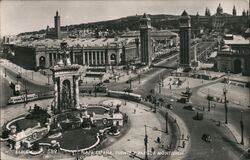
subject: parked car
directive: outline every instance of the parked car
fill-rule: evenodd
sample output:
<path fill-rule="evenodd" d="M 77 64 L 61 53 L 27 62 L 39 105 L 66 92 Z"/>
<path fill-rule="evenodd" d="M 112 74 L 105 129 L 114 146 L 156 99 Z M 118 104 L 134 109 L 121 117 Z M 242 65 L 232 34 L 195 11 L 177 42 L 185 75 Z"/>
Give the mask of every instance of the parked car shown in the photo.
<path fill-rule="evenodd" d="M 107 79 L 102 82 L 104 83 L 110 83 L 109 79 Z"/>
<path fill-rule="evenodd" d="M 132 93 L 133 91 L 133 89 L 127 88 L 122 91 Z"/>
<path fill-rule="evenodd" d="M 184 104 L 188 102 L 187 98 L 181 98 L 177 100 L 177 102 L 181 103 L 185 103 Z"/>
<path fill-rule="evenodd" d="M 203 120 L 203 113 L 199 112 L 198 111 L 195 117 L 196 120 Z"/>
<path fill-rule="evenodd" d="M 197 109 L 195 107 L 191 105 L 187 105 L 187 106 L 182 107 L 187 110 L 195 111 Z"/>
<path fill-rule="evenodd" d="M 171 104 L 167 104 L 167 108 L 171 110 L 173 109 L 173 105 Z"/>
<path fill-rule="evenodd" d="M 212 142 L 212 139 L 210 135 L 208 134 L 203 134 L 202 136 L 202 140 L 206 141 L 204 142 L 210 142 L 208 143 Z"/>

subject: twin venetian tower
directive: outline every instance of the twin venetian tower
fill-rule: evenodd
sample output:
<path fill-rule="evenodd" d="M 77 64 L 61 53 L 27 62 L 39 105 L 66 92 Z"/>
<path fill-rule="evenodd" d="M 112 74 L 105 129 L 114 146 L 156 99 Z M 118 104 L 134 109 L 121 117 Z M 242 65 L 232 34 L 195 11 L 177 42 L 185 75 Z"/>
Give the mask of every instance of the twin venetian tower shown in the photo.
<path fill-rule="evenodd" d="M 190 52 L 191 42 L 190 44 L 191 36 L 191 19 L 187 12 L 185 11 L 184 11 L 181 16 L 179 20 L 180 28 L 180 58 L 179 67 L 184 68 L 190 68 L 191 66 L 191 59 Z"/>

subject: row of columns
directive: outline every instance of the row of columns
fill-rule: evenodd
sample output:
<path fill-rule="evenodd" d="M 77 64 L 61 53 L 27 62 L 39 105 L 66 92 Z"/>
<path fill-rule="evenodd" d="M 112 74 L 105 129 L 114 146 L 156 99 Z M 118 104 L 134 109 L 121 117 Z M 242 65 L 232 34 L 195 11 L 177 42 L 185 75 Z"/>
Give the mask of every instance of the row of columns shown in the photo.
<path fill-rule="evenodd" d="M 109 55 L 107 54 L 103 51 L 92 51 L 94 52 L 88 51 L 90 52 L 83 52 L 81 53 L 83 57 L 83 61 L 82 64 L 85 65 L 92 65 L 109 64 L 110 60 L 109 62 L 109 57 L 105 57 Z M 50 66 L 54 66 L 56 64 L 57 58 L 58 57 L 54 57 L 54 54 L 56 53 L 49 53 L 48 56 L 44 57 L 46 58 L 46 63 Z M 76 62 L 75 58 L 76 53 L 74 52 L 70 54 L 72 54 L 72 63 L 74 63 Z"/>
<path fill-rule="evenodd" d="M 83 64 L 91 65 L 106 64 L 106 56 L 109 56 L 104 53 L 106 52 L 100 51 L 90 52 L 90 51 L 88 52 L 84 52 L 83 55 Z"/>
<path fill-rule="evenodd" d="M 81 56 L 82 56 L 82 64 L 85 65 L 107 65 L 111 63 L 110 55 L 105 51 L 82 51 L 80 52 L 74 52 L 70 53 L 70 56 L 72 64 L 74 64 L 77 62 L 76 59 L 76 55 Z M 58 59 L 57 54 L 56 52 L 54 52 L 47 54 L 45 57 L 46 61 L 45 63 L 45 67 L 54 66 L 57 62 Z M 116 50 L 114 53 L 111 53 L 116 55 L 115 64 L 120 63 L 120 56 Z M 39 59 L 38 57 L 37 61 L 38 67 L 39 65 Z"/>

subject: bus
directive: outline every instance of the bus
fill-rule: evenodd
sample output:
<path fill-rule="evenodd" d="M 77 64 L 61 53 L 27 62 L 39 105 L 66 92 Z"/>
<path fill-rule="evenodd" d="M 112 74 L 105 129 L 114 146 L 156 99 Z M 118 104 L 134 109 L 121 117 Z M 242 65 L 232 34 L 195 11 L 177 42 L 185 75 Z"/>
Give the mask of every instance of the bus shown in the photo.
<path fill-rule="evenodd" d="M 9 104 L 14 104 L 19 103 L 32 101 L 38 99 L 38 95 L 33 93 L 31 94 L 26 94 L 28 95 L 24 94 L 17 96 L 13 96 L 9 98 L 8 103 Z M 26 98 L 27 96 L 27 100 Z"/>
<path fill-rule="evenodd" d="M 118 91 L 108 90 L 107 93 L 108 96 L 113 97 L 126 99 L 138 102 L 142 101 L 141 100 L 141 95 L 133 93 L 126 92 L 122 91 Z"/>

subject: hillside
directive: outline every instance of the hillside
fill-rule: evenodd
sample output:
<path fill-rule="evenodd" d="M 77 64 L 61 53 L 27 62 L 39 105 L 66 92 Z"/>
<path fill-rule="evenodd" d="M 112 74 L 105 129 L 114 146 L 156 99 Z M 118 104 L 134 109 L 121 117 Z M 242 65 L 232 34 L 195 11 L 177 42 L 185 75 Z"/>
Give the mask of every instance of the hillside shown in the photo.
<path fill-rule="evenodd" d="M 67 26 L 69 30 L 70 31 L 74 30 L 93 29 L 97 29 L 101 31 L 104 30 L 112 30 L 116 32 L 119 31 L 123 31 L 128 29 L 131 30 L 138 30 L 139 28 L 139 20 L 141 16 L 142 15 L 137 15 L 133 16 L 130 16 L 117 19 L 113 20 L 102 21 L 96 22 L 78 24 L 74 25 L 62 26 L 62 30 L 66 30 Z M 148 15 L 151 19 L 152 26 L 158 29 L 163 29 L 168 28 L 170 29 L 179 27 L 178 26 L 178 22 L 177 20 L 179 16 L 169 15 L 159 14 L 161 15 Z M 46 29 L 42 29 L 44 30 L 28 32 L 20 33 L 19 35 L 41 34 L 45 33 Z"/>

